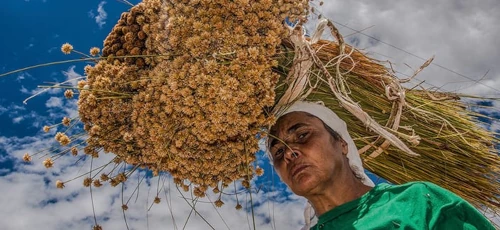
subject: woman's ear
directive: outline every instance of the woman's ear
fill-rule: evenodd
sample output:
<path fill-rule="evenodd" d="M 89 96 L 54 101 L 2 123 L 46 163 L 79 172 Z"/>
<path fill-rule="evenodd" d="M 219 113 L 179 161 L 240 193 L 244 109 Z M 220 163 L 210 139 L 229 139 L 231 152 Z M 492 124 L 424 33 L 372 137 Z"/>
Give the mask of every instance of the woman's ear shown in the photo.
<path fill-rule="evenodd" d="M 342 139 L 338 141 L 342 142 L 340 143 L 342 148 L 342 153 L 343 155 L 347 155 L 349 151 L 347 142 L 344 140 Z"/>

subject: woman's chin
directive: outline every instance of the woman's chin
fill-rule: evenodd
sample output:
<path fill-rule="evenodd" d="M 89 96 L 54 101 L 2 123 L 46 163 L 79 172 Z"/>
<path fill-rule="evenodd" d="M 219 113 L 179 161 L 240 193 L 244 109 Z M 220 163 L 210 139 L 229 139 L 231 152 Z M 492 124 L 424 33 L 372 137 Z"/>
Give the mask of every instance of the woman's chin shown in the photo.
<path fill-rule="evenodd" d="M 317 188 L 317 183 L 316 178 L 312 175 L 308 175 L 310 174 L 303 173 L 303 174 L 295 176 L 293 182 L 293 187 L 291 188 L 294 193 L 300 196 L 304 196 L 306 195 L 316 188 Z"/>

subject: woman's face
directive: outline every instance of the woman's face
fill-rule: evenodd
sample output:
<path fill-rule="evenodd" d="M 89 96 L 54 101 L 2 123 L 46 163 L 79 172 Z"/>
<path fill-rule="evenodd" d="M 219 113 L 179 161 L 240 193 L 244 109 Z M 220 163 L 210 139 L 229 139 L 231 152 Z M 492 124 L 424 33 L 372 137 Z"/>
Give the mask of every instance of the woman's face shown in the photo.
<path fill-rule="evenodd" d="M 322 121 L 316 117 L 304 112 L 292 112 L 281 117 L 271 129 L 269 143 L 270 150 L 273 160 L 274 166 L 281 178 L 291 189 L 296 195 L 306 196 L 321 192 L 327 186 L 332 184 L 335 180 L 335 176 L 339 174 L 342 170 L 350 170 L 347 159 L 344 155 L 348 152 L 346 141 L 340 140 L 335 140 L 332 136 L 326 129 Z"/>

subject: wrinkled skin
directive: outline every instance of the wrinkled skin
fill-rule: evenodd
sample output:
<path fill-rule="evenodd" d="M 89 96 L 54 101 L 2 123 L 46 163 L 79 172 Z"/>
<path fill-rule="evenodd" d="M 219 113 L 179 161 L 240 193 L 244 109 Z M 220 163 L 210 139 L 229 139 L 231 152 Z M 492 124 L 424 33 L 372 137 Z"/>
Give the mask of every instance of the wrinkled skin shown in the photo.
<path fill-rule="evenodd" d="M 348 150 L 347 144 L 343 139 L 336 140 L 326 129 L 322 121 L 314 116 L 304 112 L 293 112 L 280 117 L 271 130 L 270 134 L 269 144 L 274 166 L 284 183 L 286 183 L 295 194 L 305 197 L 311 202 L 317 214 L 323 213 L 337 206 L 352 200 L 367 192 L 371 187 L 366 186 L 355 176 L 350 167 L 347 156 Z"/>

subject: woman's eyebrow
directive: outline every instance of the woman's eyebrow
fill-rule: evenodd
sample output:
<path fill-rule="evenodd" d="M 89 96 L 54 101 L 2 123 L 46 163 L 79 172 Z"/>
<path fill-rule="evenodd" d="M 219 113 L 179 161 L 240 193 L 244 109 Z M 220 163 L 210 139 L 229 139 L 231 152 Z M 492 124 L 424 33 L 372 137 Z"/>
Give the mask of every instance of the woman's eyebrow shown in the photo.
<path fill-rule="evenodd" d="M 301 127 L 309 125 L 305 123 L 297 123 L 288 128 L 287 133 L 289 134 L 295 131 Z M 275 147 L 273 146 L 279 143 L 277 142 L 281 142 L 277 139 L 279 138 L 272 138 L 271 142 L 270 143 L 270 148 Z"/>
<path fill-rule="evenodd" d="M 302 123 L 298 123 L 296 124 L 295 124 L 289 128 L 288 127 L 287 133 L 289 133 L 289 134 L 295 131 L 299 128 L 305 126 L 309 125 L 308 124 Z"/>

